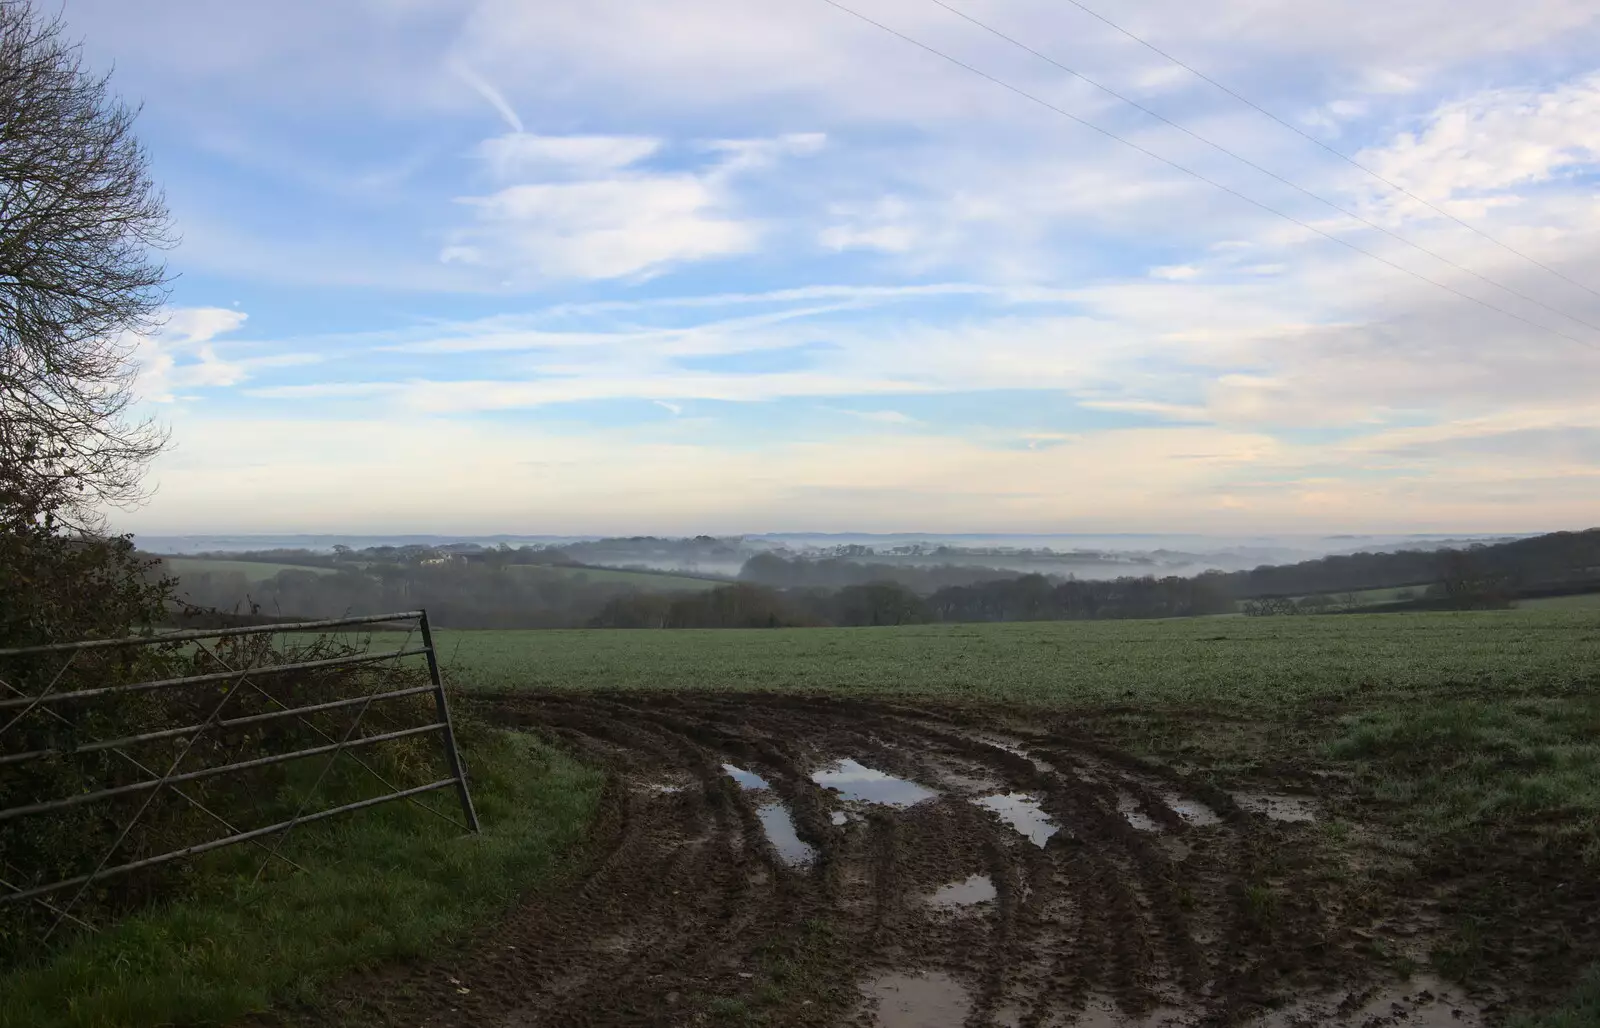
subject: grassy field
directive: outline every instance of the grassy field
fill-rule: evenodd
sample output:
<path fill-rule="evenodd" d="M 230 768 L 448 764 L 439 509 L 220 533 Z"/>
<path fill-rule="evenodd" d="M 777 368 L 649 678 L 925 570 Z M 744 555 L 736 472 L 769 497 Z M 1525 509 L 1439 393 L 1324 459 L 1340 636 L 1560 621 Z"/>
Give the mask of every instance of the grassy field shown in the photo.
<path fill-rule="evenodd" d="M 1358 604 L 1362 606 L 1397 601 L 1397 600 L 1418 598 L 1424 595 L 1428 588 L 1427 584 L 1414 586 L 1390 587 L 1353 591 Z M 1341 592 L 1317 594 L 1325 596 L 1340 604 L 1347 593 Z M 1296 597 L 1302 601 L 1309 597 Z"/>
<path fill-rule="evenodd" d="M 215 573 L 242 573 L 251 584 L 274 578 L 279 572 L 288 570 L 313 572 L 319 574 L 332 574 L 335 570 L 331 568 L 208 558 L 162 557 L 162 562 L 168 571 L 181 579 L 186 574 Z"/>
<path fill-rule="evenodd" d="M 525 574 L 544 575 L 555 575 L 568 578 L 580 578 L 594 583 L 621 584 L 634 586 L 642 591 L 661 592 L 702 591 L 728 584 L 728 582 L 663 573 L 587 567 L 582 568 L 535 565 L 511 565 L 515 569 Z"/>
<path fill-rule="evenodd" d="M 1517 605 L 1521 609 L 1533 610 L 1582 611 L 1600 611 L 1600 592 L 1583 594 L 1534 598 L 1519 600 Z"/>
<path fill-rule="evenodd" d="M 1470 981 L 1510 950 L 1544 946 L 1581 906 L 1537 883 L 1588 881 L 1600 867 L 1600 611 L 1581 607 L 1482 612 L 735 631 L 442 631 L 437 634 L 448 680 L 466 688 L 770 690 L 913 699 L 1083 712 L 1078 729 L 1155 760 L 1204 768 L 1207 775 L 1270 777 L 1282 766 L 1327 768 L 1359 798 L 1360 822 L 1382 830 L 1391 859 L 1406 861 L 1420 881 L 1450 880 L 1466 859 L 1491 861 L 1441 927 L 1432 962 L 1451 980 Z M 472 841 L 401 806 L 297 835 L 294 857 L 317 870 L 258 887 L 222 866 L 194 901 L 131 920 L 74 946 L 45 965 L 0 976 L 0 1025 L 100 1026 L 228 1021 L 267 1002 L 304 998 L 350 965 L 422 954 L 480 923 L 521 888 L 555 880 L 595 804 L 600 777 L 530 739 L 485 733 L 470 754 L 486 836 Z M 1566 1010 L 1518 1027 L 1563 1028 L 1598 1023 L 1599 972 L 1578 988 Z M 1578 978 L 1569 955 L 1557 959 L 1566 983 Z"/>
<path fill-rule="evenodd" d="M 559 878 L 598 800 L 602 776 L 526 736 L 480 730 L 462 739 L 484 832 L 476 838 L 408 804 L 393 804 L 298 830 L 283 851 L 310 871 L 256 884 L 251 881 L 260 855 L 246 846 L 216 852 L 200 865 L 190 898 L 122 921 L 98 934 L 80 939 L 41 964 L 0 974 L 0 1024 L 9 1028 L 99 1028 L 231 1022 L 271 1004 L 310 999 L 321 983 L 366 963 L 417 957 L 460 937 L 527 889 Z"/>
<path fill-rule="evenodd" d="M 441 632 L 448 675 L 467 688 L 771 690 L 995 704 L 1084 713 L 1083 728 L 1163 763 L 1207 767 L 1209 775 L 1263 777 L 1306 762 L 1329 769 L 1356 790 L 1362 820 L 1382 827 L 1389 853 L 1422 879 L 1458 877 L 1465 866 L 1490 862 L 1446 921 L 1432 957 L 1436 969 L 1455 981 L 1471 981 L 1512 949 L 1553 954 L 1531 966 L 1568 968 L 1595 959 L 1584 944 L 1561 942 L 1575 907 L 1555 885 L 1600 870 L 1600 614 L 1590 607 L 1482 612 L 736 631 Z M 1600 974 L 1597 969 L 1564 1007 L 1518 1026 L 1600 1025 Z M 1553 991 L 1568 971 L 1551 971 Z"/>
<path fill-rule="evenodd" d="M 1052 708 L 1131 701 L 1150 708 L 1226 704 L 1232 709 L 1266 711 L 1322 700 L 1445 693 L 1461 699 L 1491 690 L 1497 696 L 1589 691 L 1600 679 L 1600 618 L 1583 611 L 1510 611 L 1135 621 L 1063 622 L 827 629 L 625 631 L 441 631 L 440 646 L 452 681 L 467 687 L 638 688 L 813 691 L 1029 704 Z"/>

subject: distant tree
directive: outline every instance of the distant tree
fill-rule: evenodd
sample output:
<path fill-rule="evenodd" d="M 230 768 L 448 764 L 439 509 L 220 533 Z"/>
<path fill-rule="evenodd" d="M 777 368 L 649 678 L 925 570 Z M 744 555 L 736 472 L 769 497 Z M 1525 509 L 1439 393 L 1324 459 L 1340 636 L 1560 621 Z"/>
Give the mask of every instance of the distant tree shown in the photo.
<path fill-rule="evenodd" d="M 1468 550 L 1447 550 L 1441 554 L 1441 578 L 1438 589 L 1449 606 L 1459 609 L 1489 609 L 1510 607 L 1513 593 L 1505 577 L 1489 570 L 1481 556 L 1482 547 L 1475 547 Z"/>
<path fill-rule="evenodd" d="M 931 620 L 932 615 L 927 604 L 914 592 L 895 582 L 878 582 L 864 585 L 848 586 L 838 591 L 832 599 L 831 622 L 840 625 L 867 626 L 918 624 Z"/>
<path fill-rule="evenodd" d="M 142 499 L 141 473 L 166 440 L 153 421 L 132 419 L 135 338 L 155 327 L 165 300 L 165 269 L 150 253 L 171 243 L 165 205 L 149 176 L 147 156 L 132 132 L 136 112 L 109 94 L 107 77 L 86 70 L 78 47 L 65 39 L 60 17 L 38 18 L 25 0 L 0 0 L 0 476 L 24 505 L 76 526 L 97 524 L 100 504 L 127 505 Z"/>

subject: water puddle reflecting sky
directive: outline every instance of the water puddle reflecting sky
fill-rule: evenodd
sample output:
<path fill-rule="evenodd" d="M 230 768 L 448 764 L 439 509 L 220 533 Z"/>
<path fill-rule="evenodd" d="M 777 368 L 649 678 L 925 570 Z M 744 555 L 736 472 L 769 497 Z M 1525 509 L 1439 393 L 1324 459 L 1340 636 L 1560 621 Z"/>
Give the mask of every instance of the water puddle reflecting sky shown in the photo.
<path fill-rule="evenodd" d="M 812 847 L 799 838 L 788 810 L 780 803 L 761 804 L 756 811 L 765 833 L 784 862 L 792 866 L 808 864 L 816 858 L 816 852 Z"/>
<path fill-rule="evenodd" d="M 1213 810 L 1198 801 L 1186 799 L 1175 794 L 1165 794 L 1163 799 L 1183 820 L 1194 826 L 1208 826 L 1222 824 L 1222 819 Z"/>
<path fill-rule="evenodd" d="M 749 790 L 770 789 L 769 783 L 760 776 L 754 773 L 740 768 L 732 764 L 724 763 L 721 769 L 739 783 L 742 789 Z"/>
<path fill-rule="evenodd" d="M 990 877 L 986 875 L 974 875 L 962 881 L 948 884 L 940 888 L 931 895 L 928 901 L 931 905 L 944 907 L 967 906 L 993 900 L 996 896 L 996 889 Z"/>
<path fill-rule="evenodd" d="M 1042 809 L 1038 800 L 1029 794 L 1017 793 L 1006 793 L 981 798 L 975 801 L 980 806 L 993 812 L 1036 846 L 1043 848 L 1048 840 L 1060 830 Z"/>
<path fill-rule="evenodd" d="M 939 795 L 936 791 L 905 779 L 896 777 L 866 766 L 852 759 L 846 758 L 812 774 L 812 780 L 820 786 L 838 791 L 844 799 L 900 807 L 907 807 Z"/>
<path fill-rule="evenodd" d="M 962 1028 L 972 1008 L 971 996 L 963 986 L 948 975 L 938 972 L 910 973 L 897 972 L 883 975 L 863 985 L 862 990 L 870 1004 L 876 1006 L 874 1023 L 881 1028 Z"/>

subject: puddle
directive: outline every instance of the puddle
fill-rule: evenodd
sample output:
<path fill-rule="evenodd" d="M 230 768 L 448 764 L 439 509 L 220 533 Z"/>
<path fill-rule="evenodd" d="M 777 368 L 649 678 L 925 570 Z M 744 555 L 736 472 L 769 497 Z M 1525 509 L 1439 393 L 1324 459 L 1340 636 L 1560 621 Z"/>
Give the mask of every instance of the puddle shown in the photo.
<path fill-rule="evenodd" d="M 1161 832 L 1161 826 L 1142 811 L 1139 802 L 1131 793 L 1119 792 L 1118 797 L 1118 810 L 1131 825 L 1138 830 L 1152 832 Z"/>
<path fill-rule="evenodd" d="M 974 875 L 962 881 L 945 885 L 934 892 L 928 899 L 929 904 L 936 906 L 968 906 L 992 900 L 996 897 L 996 889 L 988 875 Z"/>
<path fill-rule="evenodd" d="M 1043 848 L 1050 837 L 1060 830 L 1041 808 L 1037 799 L 1028 794 L 1018 793 L 1007 793 L 984 797 L 975 801 L 978 805 L 994 812 L 1036 846 Z"/>
<path fill-rule="evenodd" d="M 863 985 L 862 990 L 870 1005 L 876 1005 L 874 1024 L 881 1028 L 962 1028 L 971 1011 L 972 1001 L 966 989 L 948 975 L 938 972 L 913 973 L 897 972 L 881 976 Z"/>
<path fill-rule="evenodd" d="M 792 866 L 808 864 L 816 858 L 815 850 L 799 838 L 788 810 L 781 803 L 768 803 L 758 806 L 756 813 L 767 836 L 783 861 Z"/>
<path fill-rule="evenodd" d="M 1374 992 L 1359 1009 L 1341 1016 L 1338 1011 L 1348 1000 L 1348 993 L 1330 994 L 1309 1000 L 1303 1000 L 1249 1023 L 1254 1028 L 1300 1028 L 1312 1025 L 1336 1025 L 1357 1028 L 1379 1024 L 1399 1024 L 1411 1028 L 1476 1028 L 1484 1023 L 1481 1008 L 1467 999 L 1456 989 L 1432 977 L 1421 976 L 1400 984 L 1383 987 Z"/>
<path fill-rule="evenodd" d="M 657 782 L 655 783 L 646 783 L 645 787 L 647 791 L 662 794 L 675 794 L 683 792 L 685 787 L 683 785 L 662 783 Z"/>
<path fill-rule="evenodd" d="M 1163 800 L 1186 822 L 1195 826 L 1208 826 L 1222 824 L 1222 819 L 1217 813 L 1198 801 L 1185 799 L 1175 794 L 1163 794 Z"/>
<path fill-rule="evenodd" d="M 898 807 L 907 807 L 939 795 L 935 791 L 915 783 L 865 766 L 847 757 L 812 775 L 812 780 L 822 787 L 837 790 L 844 799 L 874 803 Z"/>
<path fill-rule="evenodd" d="M 1173 861 L 1180 862 L 1186 859 L 1191 855 L 1192 849 L 1185 841 L 1169 836 L 1163 836 L 1158 842 L 1161 847 Z"/>
<path fill-rule="evenodd" d="M 725 772 L 739 783 L 742 789 L 749 790 L 770 789 L 769 783 L 759 775 L 742 769 L 732 764 L 725 763 L 721 766 Z"/>
<path fill-rule="evenodd" d="M 1234 800 L 1241 808 L 1254 813 L 1262 814 L 1274 820 L 1289 822 L 1308 822 L 1317 820 L 1316 808 L 1310 798 L 1281 794 L 1240 792 L 1232 794 Z"/>
<path fill-rule="evenodd" d="M 850 819 L 848 813 L 841 811 L 835 811 L 830 814 L 831 823 L 836 826 L 841 826 L 846 824 Z"/>

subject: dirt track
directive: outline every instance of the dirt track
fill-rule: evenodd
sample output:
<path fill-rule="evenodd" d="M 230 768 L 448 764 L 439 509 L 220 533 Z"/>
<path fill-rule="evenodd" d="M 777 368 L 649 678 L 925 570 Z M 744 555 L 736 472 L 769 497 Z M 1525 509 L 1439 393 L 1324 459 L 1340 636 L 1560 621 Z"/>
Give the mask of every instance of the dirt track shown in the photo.
<path fill-rule="evenodd" d="M 310 1020 L 318 1022 L 501 1026 L 765 1025 L 1472 1024 L 1474 1015 L 1439 996 L 1394 991 L 1374 959 L 1370 931 L 1386 902 L 1357 889 L 1328 861 L 1321 834 L 1308 817 L 1316 801 L 1285 800 L 1267 817 L 1261 799 L 1235 796 L 1092 743 L 1066 723 L 1045 725 L 887 704 L 761 696 L 540 694 L 501 698 L 490 704 L 493 718 L 561 741 L 612 772 L 585 866 L 571 889 L 533 899 L 472 945 L 445 958 L 346 982 Z M 827 769 L 843 773 L 820 784 L 811 776 Z"/>

